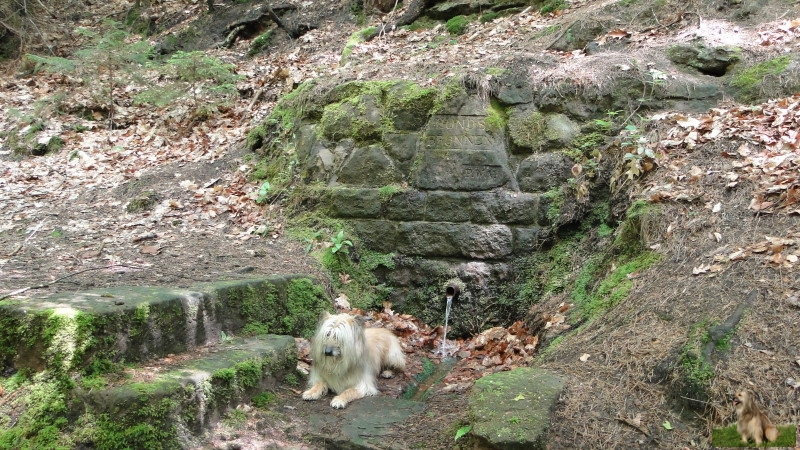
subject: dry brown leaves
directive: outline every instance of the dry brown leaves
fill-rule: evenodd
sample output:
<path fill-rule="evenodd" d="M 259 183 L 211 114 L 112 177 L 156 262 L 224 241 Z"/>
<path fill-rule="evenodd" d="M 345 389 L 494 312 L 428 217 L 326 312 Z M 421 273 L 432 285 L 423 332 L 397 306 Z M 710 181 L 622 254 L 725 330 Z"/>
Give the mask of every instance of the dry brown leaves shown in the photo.
<path fill-rule="evenodd" d="M 650 202 L 679 201 L 704 203 L 713 215 L 720 212 L 721 204 L 712 198 L 702 181 L 717 183 L 724 189 L 732 189 L 744 181 L 752 182 L 756 188 L 748 207 L 754 214 L 800 214 L 800 137 L 797 132 L 800 121 L 800 95 L 765 102 L 759 105 L 712 109 L 708 114 L 693 116 L 678 114 L 664 114 L 653 119 L 673 126 L 658 143 L 661 167 L 667 172 L 645 189 L 644 195 Z M 800 256 L 798 248 L 800 233 L 794 231 L 785 236 L 766 236 L 763 241 L 732 248 L 724 246 L 711 262 L 694 267 L 693 275 L 713 275 L 724 270 L 727 264 L 760 255 L 768 266 L 787 269 L 794 268 Z M 696 157 L 691 164 L 688 155 L 699 146 L 720 141 L 740 142 L 736 150 L 723 150 L 720 155 L 730 162 L 729 168 L 721 170 L 717 167 L 700 167 Z M 721 235 L 714 232 L 709 238 L 721 241 Z"/>
<path fill-rule="evenodd" d="M 406 314 L 398 314 L 391 310 L 391 304 L 386 303 L 382 312 L 371 311 L 367 312 L 356 308 L 346 311 L 351 314 L 365 316 L 370 327 L 380 327 L 390 329 L 399 337 L 405 351 L 417 362 L 425 358 L 436 360 L 445 357 L 455 356 L 458 360 L 455 366 L 444 379 L 444 392 L 461 392 L 470 387 L 475 380 L 491 373 L 510 370 L 532 363 L 535 351 L 540 341 L 540 333 L 531 334 L 520 320 L 508 327 L 494 327 L 468 339 L 447 340 L 448 350 L 444 352 L 440 351 L 444 334 L 443 326 L 432 328 L 413 316 Z M 310 351 L 311 347 L 309 340 L 297 337 L 298 359 L 298 369 L 305 373 L 309 371 L 311 363 Z M 540 331 L 559 325 L 565 321 L 563 313 L 569 308 L 562 305 L 557 311 L 544 317 L 545 323 Z M 418 371 L 419 367 L 406 370 L 412 372 Z"/>

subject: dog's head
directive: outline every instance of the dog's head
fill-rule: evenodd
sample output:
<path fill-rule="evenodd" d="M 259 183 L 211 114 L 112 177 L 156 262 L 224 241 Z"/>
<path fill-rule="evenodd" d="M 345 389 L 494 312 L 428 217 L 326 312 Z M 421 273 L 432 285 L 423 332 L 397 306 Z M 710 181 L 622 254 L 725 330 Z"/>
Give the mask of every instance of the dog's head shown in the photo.
<path fill-rule="evenodd" d="M 346 349 L 360 344 L 363 339 L 363 332 L 364 320 L 362 316 L 353 316 L 345 313 L 332 315 L 327 312 L 323 312 L 317 332 L 315 336 L 315 345 L 323 357 L 339 358 Z"/>
<path fill-rule="evenodd" d="M 733 398 L 733 403 L 736 411 L 740 413 L 746 409 L 750 409 L 750 406 L 753 402 L 752 395 L 747 391 L 742 390 L 736 393 Z"/>

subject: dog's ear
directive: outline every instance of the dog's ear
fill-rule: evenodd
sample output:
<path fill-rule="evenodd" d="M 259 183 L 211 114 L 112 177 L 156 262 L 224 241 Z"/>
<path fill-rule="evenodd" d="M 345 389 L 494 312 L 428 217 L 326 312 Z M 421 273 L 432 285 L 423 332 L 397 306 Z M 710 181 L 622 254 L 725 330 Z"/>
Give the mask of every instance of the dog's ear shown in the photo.
<path fill-rule="evenodd" d="M 362 315 L 354 315 L 353 318 L 356 324 L 362 327 L 365 325 L 366 318 Z"/>
<path fill-rule="evenodd" d="M 320 315 L 319 322 L 320 324 L 327 320 L 327 319 L 331 317 L 331 314 L 327 311 L 322 311 L 322 312 Z"/>

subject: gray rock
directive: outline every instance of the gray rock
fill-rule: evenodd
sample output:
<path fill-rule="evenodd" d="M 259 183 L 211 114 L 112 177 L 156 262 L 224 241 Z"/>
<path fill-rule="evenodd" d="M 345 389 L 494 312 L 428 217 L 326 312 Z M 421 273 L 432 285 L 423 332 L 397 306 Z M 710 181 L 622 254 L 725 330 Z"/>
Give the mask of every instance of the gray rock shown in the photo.
<path fill-rule="evenodd" d="M 395 168 L 391 159 L 385 155 L 383 148 L 379 145 L 371 145 L 368 147 L 363 147 L 355 148 L 339 170 L 337 178 L 337 182 L 351 185 L 368 186 L 372 186 L 376 187 L 391 184 L 402 180 L 402 176 Z"/>
<path fill-rule="evenodd" d="M 517 178 L 521 190 L 527 192 L 545 192 L 557 187 L 564 183 L 571 175 L 572 162 L 567 156 L 560 153 L 546 153 L 533 155 L 522 161 L 517 171 Z"/>
<path fill-rule="evenodd" d="M 472 426 L 472 433 L 491 448 L 515 450 L 533 450 L 546 448 L 546 432 L 550 425 L 550 413 L 557 403 L 565 381 L 563 377 L 543 369 L 519 368 L 511 371 L 492 374 L 477 380 L 469 396 L 469 415 Z"/>
<path fill-rule="evenodd" d="M 670 47 L 667 51 L 667 57 L 676 64 L 692 68 L 703 74 L 719 77 L 725 75 L 730 67 L 741 59 L 741 50 L 735 47 L 724 46 L 718 47 L 708 47 L 701 41 L 696 41 L 688 45 L 680 44 Z"/>
<path fill-rule="evenodd" d="M 331 190 L 330 194 L 330 214 L 335 217 L 348 218 L 379 218 L 381 211 L 381 203 L 379 197 L 379 192 L 375 189 L 362 189 L 336 188 Z"/>

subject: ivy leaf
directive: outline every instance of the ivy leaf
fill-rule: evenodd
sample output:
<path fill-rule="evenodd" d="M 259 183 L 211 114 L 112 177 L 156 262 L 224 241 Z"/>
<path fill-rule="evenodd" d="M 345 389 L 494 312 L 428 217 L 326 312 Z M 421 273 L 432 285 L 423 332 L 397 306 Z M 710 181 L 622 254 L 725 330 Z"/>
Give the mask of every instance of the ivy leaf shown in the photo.
<path fill-rule="evenodd" d="M 455 441 L 462 437 L 471 431 L 471 425 L 466 425 L 458 429 L 455 435 Z"/>

